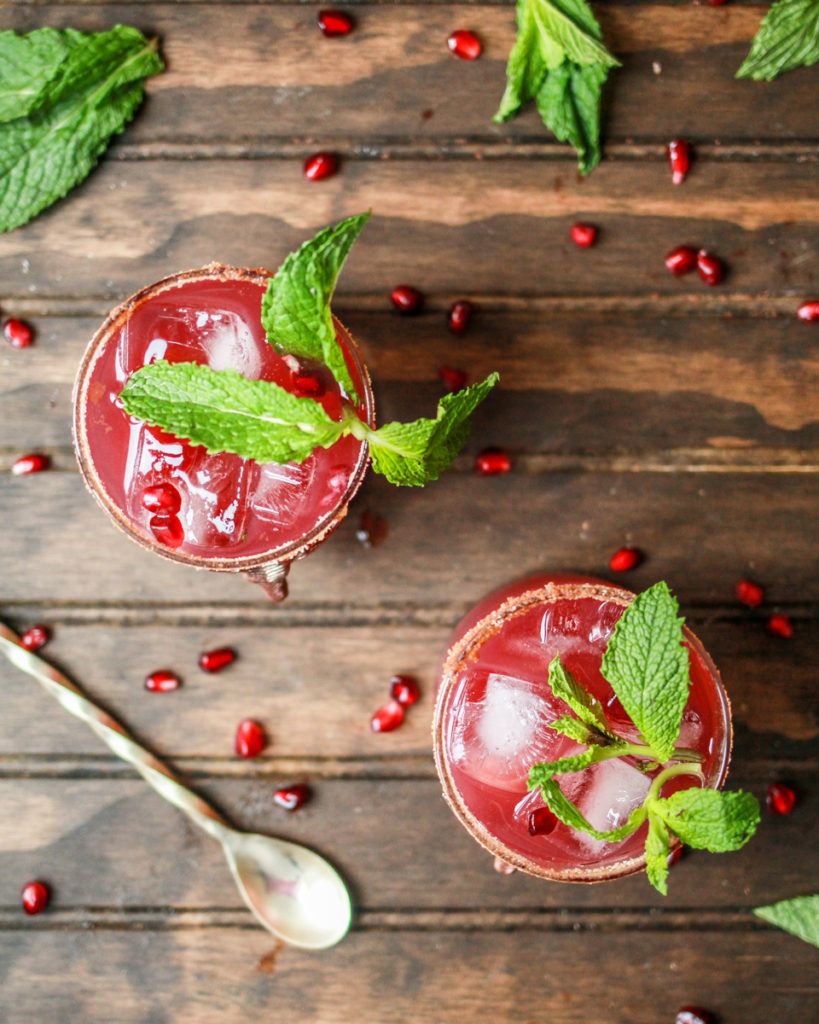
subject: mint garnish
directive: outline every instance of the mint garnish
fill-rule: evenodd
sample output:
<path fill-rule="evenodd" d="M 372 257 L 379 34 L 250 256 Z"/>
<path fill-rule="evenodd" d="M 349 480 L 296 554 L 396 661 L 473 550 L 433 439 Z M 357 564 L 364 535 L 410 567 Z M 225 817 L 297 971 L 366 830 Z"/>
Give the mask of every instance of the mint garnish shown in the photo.
<path fill-rule="evenodd" d="M 409 424 L 389 423 L 375 430 L 359 418 L 352 406 L 353 386 L 332 323 L 329 304 L 343 262 L 370 214 L 361 214 L 324 230 L 286 259 L 282 269 L 272 279 L 263 301 L 262 319 L 270 341 L 278 350 L 325 362 L 346 393 L 341 420 L 332 419 L 317 400 L 297 397 L 272 382 L 246 379 L 236 372 L 189 363 L 170 364 L 160 359 L 135 371 L 126 383 L 120 396 L 127 413 L 213 452 L 228 452 L 260 462 L 303 462 L 317 447 L 328 447 L 348 434 L 368 444 L 374 469 L 395 484 L 420 486 L 437 478 L 452 461 L 469 436 L 469 417 L 499 379 L 493 372 L 486 380 L 440 399 L 435 419 L 420 419 Z"/>
<path fill-rule="evenodd" d="M 773 904 L 754 908 L 753 913 L 760 918 L 819 948 L 819 893 L 781 901 Z"/>
<path fill-rule="evenodd" d="M 619 66 L 619 61 L 610 54 L 602 43 L 601 30 L 586 0 L 517 0 L 518 34 L 507 65 L 507 86 L 494 120 L 500 123 L 514 117 L 525 102 L 534 99 L 545 125 L 562 141 L 568 141 L 576 150 L 581 173 L 586 174 L 600 162 L 600 105 L 602 90 L 610 68 Z"/>
<path fill-rule="evenodd" d="M 819 61 L 819 0 L 778 0 L 770 8 L 752 42 L 750 52 L 736 74 L 737 78 L 747 77 L 756 80 L 772 80 L 783 73 L 801 66 L 810 66 Z"/>
<path fill-rule="evenodd" d="M 9 30 L 0 34 L 0 231 L 8 231 L 27 222 L 82 181 L 95 166 L 113 134 L 121 132 L 142 101 L 145 78 L 164 70 L 155 40 L 148 41 L 137 29 L 118 25 L 108 32 L 86 34 L 70 30 L 39 29 L 22 37 Z"/>
<path fill-rule="evenodd" d="M 557 656 L 549 667 L 548 682 L 554 693 L 568 704 L 578 717 L 563 716 L 549 725 L 556 731 L 587 746 L 586 751 L 551 762 L 534 764 L 529 773 L 529 789 L 540 788 L 544 801 L 559 820 L 602 841 L 621 841 L 648 821 L 646 844 L 646 869 L 650 883 L 665 895 L 668 870 L 667 861 L 672 834 L 693 847 L 719 853 L 741 848 L 753 834 L 760 820 L 758 801 L 749 794 L 694 787 L 679 791 L 666 798 L 660 796 L 666 781 L 681 775 L 691 775 L 705 783 L 699 764 L 702 759 L 696 752 L 676 747 L 690 683 L 688 653 L 683 644 L 683 619 L 678 616 L 678 603 L 662 581 L 634 599 L 618 621 L 602 658 L 601 671 L 645 742 L 631 742 L 616 736 L 597 715 L 602 710 L 573 678 Z M 596 830 L 561 790 L 554 776 L 584 770 L 597 762 L 624 756 L 635 758 L 642 771 L 656 772 L 643 804 L 634 809 L 622 827 L 608 831 Z"/>

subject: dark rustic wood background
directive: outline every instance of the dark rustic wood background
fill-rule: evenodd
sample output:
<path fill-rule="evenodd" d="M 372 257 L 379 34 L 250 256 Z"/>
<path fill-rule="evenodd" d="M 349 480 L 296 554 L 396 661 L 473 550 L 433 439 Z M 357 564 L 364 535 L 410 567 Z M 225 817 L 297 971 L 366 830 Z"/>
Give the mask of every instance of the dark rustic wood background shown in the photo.
<path fill-rule="evenodd" d="M 41 620 L 55 629 L 47 653 L 176 765 L 238 825 L 308 841 L 339 865 L 355 891 L 356 925 L 342 945 L 319 955 L 278 948 L 243 909 L 217 849 L 26 678 L 0 664 L 0 1018 L 9 1022 L 186 1022 L 570 1024 L 664 1024 L 684 1002 L 710 1007 L 724 1024 L 816 1019 L 816 950 L 752 918 L 749 907 L 816 890 L 816 703 L 819 330 L 795 319 L 800 301 L 819 297 L 818 69 L 796 71 L 769 85 L 732 79 L 767 5 L 614 0 L 595 4 L 609 45 L 624 62 L 605 93 L 606 160 L 585 182 L 531 110 L 505 126 L 492 125 L 515 28 L 510 3 L 346 3 L 359 25 L 347 40 L 324 40 L 315 28 L 316 4 L 247 2 L 45 3 L 3 2 L 0 25 L 24 31 L 46 24 L 100 30 L 123 21 L 160 36 L 168 71 L 149 83 L 145 108 L 83 187 L 29 225 L 0 238 L 1 309 L 35 323 L 36 345 L 0 353 L 0 615 L 19 629 Z M 291 599 L 275 608 L 242 579 L 179 568 L 143 552 L 112 528 L 83 489 L 70 446 L 71 381 L 87 340 L 113 303 L 159 276 L 213 260 L 270 267 L 322 224 L 368 207 L 375 213 L 341 280 L 336 309 L 361 343 L 375 378 L 381 419 L 428 414 L 440 393 L 439 366 L 502 372 L 502 386 L 479 413 L 468 450 L 439 482 L 422 491 L 398 491 L 371 477 L 337 535 L 291 573 Z M 764 816 L 757 837 L 739 854 L 684 856 L 663 901 L 642 877 L 586 888 L 501 876 L 443 806 L 430 755 L 429 726 L 436 666 L 456 618 L 490 588 L 535 569 L 573 569 L 606 576 L 610 553 L 630 541 L 649 557 L 627 580 L 636 590 L 664 577 L 722 670 L 735 707 L 734 782 L 763 797 L 770 780 L 791 782 L 799 799 L 790 817 Z M 394 671 L 417 673 L 424 695 L 399 732 L 374 736 L 367 725 Z M 713 248 L 731 269 L 718 289 L 667 274 L 662 256 L 681 242 Z M 265 721 L 273 740 L 264 756 L 248 764 L 231 755 L 234 727 L 246 715 Z M 674 135 L 692 139 L 697 158 L 683 187 L 672 187 L 663 146 Z M 511 475 L 487 480 L 470 470 L 475 451 L 504 445 L 515 457 Z M 390 312 L 387 295 L 396 283 L 413 283 L 428 296 L 424 314 L 405 320 Z M 448 55 L 445 38 L 455 27 L 478 30 L 486 45 L 482 60 L 465 64 Z M 293 817 L 272 805 L 277 783 L 309 780 L 316 799 Z M 48 913 L 26 920 L 18 904 L 21 885 L 42 876 L 55 893 Z M 320 148 L 340 154 L 340 174 L 318 185 L 302 178 L 303 157 Z M 199 650 L 226 642 L 241 656 L 223 676 L 205 677 L 195 666 Z M 469 334 L 457 339 L 444 326 L 448 303 L 464 296 L 480 305 Z M 142 690 L 145 673 L 167 665 L 184 675 L 184 689 L 163 697 Z M 388 520 L 388 540 L 368 551 L 355 538 L 365 508 Z M 745 575 L 766 584 L 766 606 L 752 613 L 735 603 L 732 586 Z M 54 469 L 28 478 L 9 474 L 13 459 L 32 449 L 50 453 Z M 601 226 L 597 247 L 578 251 L 566 232 L 576 218 Z M 770 638 L 763 623 L 774 608 L 793 617 L 793 640 Z"/>

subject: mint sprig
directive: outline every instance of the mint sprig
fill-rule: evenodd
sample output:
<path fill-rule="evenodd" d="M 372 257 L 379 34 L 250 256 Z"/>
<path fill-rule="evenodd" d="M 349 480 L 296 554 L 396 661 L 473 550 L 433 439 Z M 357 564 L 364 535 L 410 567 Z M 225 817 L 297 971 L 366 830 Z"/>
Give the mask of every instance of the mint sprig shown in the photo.
<path fill-rule="evenodd" d="M 122 131 L 142 101 L 145 78 L 164 70 L 155 40 L 148 40 L 135 28 L 119 25 L 107 32 L 87 34 L 69 30 L 40 29 L 21 37 L 12 32 L 0 32 L 0 231 L 8 231 L 25 223 L 81 182 L 93 168 L 114 134 Z"/>
<path fill-rule="evenodd" d="M 544 124 L 562 141 L 569 142 L 576 150 L 581 173 L 588 174 L 600 161 L 600 108 L 602 89 L 610 69 L 620 65 L 602 43 L 602 32 L 586 0 L 517 0 L 518 34 L 507 65 L 507 85 L 494 121 L 503 122 L 515 116 L 524 103 L 534 99 Z"/>
<path fill-rule="evenodd" d="M 785 900 L 773 904 L 753 908 L 753 913 L 758 917 L 782 929 L 819 948 L 819 893 Z"/>
<path fill-rule="evenodd" d="M 778 0 L 770 8 L 753 40 L 749 54 L 736 73 L 736 77 L 770 81 L 782 74 L 801 66 L 810 66 L 819 61 L 819 0 Z"/>

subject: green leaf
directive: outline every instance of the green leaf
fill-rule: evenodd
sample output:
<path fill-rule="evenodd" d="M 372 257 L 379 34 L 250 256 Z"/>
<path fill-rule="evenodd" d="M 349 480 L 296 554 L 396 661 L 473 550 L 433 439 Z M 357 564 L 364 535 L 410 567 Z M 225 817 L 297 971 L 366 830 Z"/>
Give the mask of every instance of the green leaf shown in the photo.
<path fill-rule="evenodd" d="M 149 41 L 135 29 L 119 25 L 108 32 L 70 39 L 73 44 L 55 73 L 37 93 L 34 108 L 27 108 L 28 96 L 19 107 L 30 112 L 0 125 L 0 231 L 7 231 L 25 223 L 82 181 L 96 164 L 113 134 L 122 131 L 142 100 L 144 78 L 163 70 L 155 41 Z"/>
<path fill-rule="evenodd" d="M 437 478 L 452 461 L 468 439 L 470 428 L 469 417 L 498 381 L 499 375 L 493 372 L 484 381 L 443 397 L 438 404 L 436 419 L 420 419 L 408 424 L 392 422 L 374 431 L 367 430 L 365 436 L 370 446 L 373 468 L 397 485 L 421 486 Z"/>
<path fill-rule="evenodd" d="M 666 826 L 660 817 L 649 810 L 648 820 L 649 824 L 646 840 L 645 850 L 646 854 L 646 870 L 649 881 L 662 895 L 667 895 L 668 857 L 670 849 L 670 837 Z"/>
<path fill-rule="evenodd" d="M 786 900 L 752 909 L 755 915 L 813 945 L 819 947 L 819 893 Z"/>
<path fill-rule="evenodd" d="M 753 40 L 750 52 L 736 74 L 736 78 L 748 78 L 771 81 L 781 74 L 800 66 L 809 66 L 819 61 L 819 0 L 778 0 L 770 8 Z"/>
<path fill-rule="evenodd" d="M 542 797 L 554 815 L 562 822 L 568 826 L 584 832 L 599 840 L 614 842 L 618 842 L 635 832 L 645 820 L 648 812 L 644 804 L 634 809 L 625 823 L 617 829 L 609 831 L 599 831 L 592 826 L 573 803 L 566 798 L 555 779 L 551 779 L 540 783 Z"/>
<path fill-rule="evenodd" d="M 528 789 L 534 789 L 552 779 L 555 775 L 582 771 L 601 759 L 603 748 L 596 746 L 590 746 L 586 751 L 550 762 L 541 762 L 533 764 L 530 769 L 528 779 Z"/>
<path fill-rule="evenodd" d="M 317 447 L 329 447 L 345 432 L 346 424 L 332 421 L 319 403 L 310 398 L 298 398 L 274 383 L 260 380 L 251 381 L 232 370 L 217 371 L 203 365 L 157 361 L 139 369 L 129 378 L 120 396 L 128 413 L 198 445 L 204 445 L 210 453 L 231 452 L 260 463 L 302 461 Z"/>
<path fill-rule="evenodd" d="M 688 650 L 683 646 L 683 619 L 677 616 L 678 605 L 665 582 L 659 582 L 641 594 L 628 606 L 616 625 L 603 656 L 601 670 L 629 716 L 655 753 L 658 761 L 664 762 L 672 757 L 689 691 L 690 681 Z"/>
<path fill-rule="evenodd" d="M 560 656 L 556 654 L 548 668 L 548 683 L 554 695 L 565 702 L 583 722 L 606 735 L 612 735 L 608 730 L 608 723 L 600 705 L 591 694 L 581 687 L 560 660 Z M 556 723 L 552 723 L 551 727 L 555 729 Z"/>
<path fill-rule="evenodd" d="M 365 212 L 324 229 L 288 256 L 271 281 L 262 302 L 262 322 L 270 342 L 277 351 L 324 362 L 353 403 L 357 401 L 355 389 L 331 316 L 330 305 L 340 271 L 353 244 L 369 218 L 370 212 Z"/>
<path fill-rule="evenodd" d="M 760 819 L 759 804 L 754 796 L 741 791 L 727 792 L 693 787 L 673 793 L 670 797 L 651 800 L 650 810 L 661 817 L 671 831 L 685 843 L 697 849 L 706 849 L 712 852 L 726 852 L 736 850 L 743 846 L 755 832 Z"/>
<path fill-rule="evenodd" d="M 569 716 L 565 716 L 548 723 L 548 728 L 577 742 L 586 745 L 592 745 L 601 739 L 601 733 L 595 728 L 588 725 L 579 719 Z"/>
<path fill-rule="evenodd" d="M 25 116 L 34 109 L 49 82 L 56 76 L 64 59 L 84 38 L 83 34 L 70 29 L 62 31 L 44 27 L 22 35 L 10 30 L 0 32 L 0 123 Z"/>

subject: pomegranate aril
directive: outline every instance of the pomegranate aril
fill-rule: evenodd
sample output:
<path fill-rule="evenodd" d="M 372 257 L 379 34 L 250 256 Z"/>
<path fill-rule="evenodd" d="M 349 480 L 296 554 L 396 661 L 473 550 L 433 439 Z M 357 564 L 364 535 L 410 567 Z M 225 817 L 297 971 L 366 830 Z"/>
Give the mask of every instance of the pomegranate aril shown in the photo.
<path fill-rule="evenodd" d="M 323 383 L 318 377 L 312 374 L 298 374 L 293 381 L 293 393 L 298 397 L 304 397 L 317 398 L 324 394 L 325 390 Z"/>
<path fill-rule="evenodd" d="M 766 796 L 766 805 L 768 810 L 772 813 L 779 815 L 786 815 L 791 812 L 796 802 L 796 795 L 793 789 L 789 786 L 783 783 L 773 783 L 769 785 Z"/>
<path fill-rule="evenodd" d="M 145 509 L 155 514 L 175 515 L 181 509 L 181 496 L 176 487 L 166 482 L 148 486 L 142 491 L 141 502 Z"/>
<path fill-rule="evenodd" d="M 414 677 L 406 675 L 396 675 L 391 678 L 390 685 L 390 697 L 401 705 L 406 708 L 416 703 L 420 696 L 420 688 L 417 681 Z"/>
<path fill-rule="evenodd" d="M 24 321 L 14 318 L 10 318 L 5 323 L 3 328 L 4 334 L 9 343 L 14 347 L 20 349 L 26 348 L 31 344 L 33 333 L 32 328 Z"/>
<path fill-rule="evenodd" d="M 318 11 L 317 24 L 323 35 L 330 38 L 347 36 L 352 30 L 355 24 L 352 16 L 340 10 L 331 9 Z"/>
<path fill-rule="evenodd" d="M 23 887 L 21 895 L 21 900 L 23 908 L 26 914 L 32 916 L 36 915 L 42 912 L 48 904 L 50 895 L 48 887 L 42 881 L 33 881 L 28 883 Z"/>
<path fill-rule="evenodd" d="M 724 266 L 721 260 L 703 249 L 697 253 L 697 269 L 700 277 L 707 285 L 712 286 L 719 284 L 723 280 L 724 274 Z"/>
<path fill-rule="evenodd" d="M 534 810 L 529 813 L 527 821 L 527 827 L 528 831 L 531 836 L 542 835 L 546 835 L 552 832 L 558 823 L 557 817 L 546 807 L 542 807 Z"/>
<path fill-rule="evenodd" d="M 47 455 L 36 453 L 32 453 L 17 459 L 12 466 L 11 470 L 14 475 L 26 475 L 42 471 L 48 469 L 50 465 L 50 459 Z"/>
<path fill-rule="evenodd" d="M 388 534 L 388 525 L 385 519 L 366 509 L 361 515 L 356 533 L 357 540 L 366 548 L 377 546 L 385 540 Z"/>
<path fill-rule="evenodd" d="M 797 315 L 799 319 L 805 322 L 819 322 L 819 301 L 810 301 L 802 304 L 797 311 Z"/>
<path fill-rule="evenodd" d="M 463 60 L 474 60 L 481 56 L 482 50 L 482 44 L 478 37 L 472 32 L 465 30 L 456 30 L 450 34 L 447 40 L 447 44 L 451 53 Z"/>
<path fill-rule="evenodd" d="M 769 618 L 766 624 L 767 630 L 771 635 L 786 639 L 790 639 L 793 635 L 793 626 L 789 617 L 783 614 L 772 614 Z"/>
<path fill-rule="evenodd" d="M 438 376 L 443 382 L 447 390 L 451 393 L 457 392 L 463 388 L 467 381 L 467 375 L 465 371 L 448 367 L 441 367 L 438 372 Z"/>
<path fill-rule="evenodd" d="M 708 1011 L 701 1008 L 690 1006 L 685 1006 L 680 1009 L 676 1015 L 675 1024 L 716 1024 L 715 1017 Z"/>
<path fill-rule="evenodd" d="M 43 647 L 49 641 L 51 634 L 50 630 L 46 625 L 38 624 L 29 628 L 21 635 L 20 640 L 22 646 L 27 650 L 33 652 Z"/>
<path fill-rule="evenodd" d="M 236 653 L 234 649 L 230 647 L 222 647 L 202 652 L 199 656 L 198 663 L 200 668 L 210 673 L 214 673 L 222 670 L 234 662 L 236 658 Z"/>
<path fill-rule="evenodd" d="M 152 534 L 159 543 L 170 548 L 178 548 L 183 542 L 185 538 L 183 525 L 176 515 L 156 515 L 151 518 L 149 525 Z"/>
<path fill-rule="evenodd" d="M 473 303 L 467 300 L 457 300 L 450 308 L 448 315 L 448 325 L 450 330 L 454 333 L 459 335 L 465 333 L 469 326 L 475 308 Z"/>
<path fill-rule="evenodd" d="M 279 806 L 289 811 L 293 811 L 297 810 L 307 802 L 311 797 L 311 792 L 308 786 L 301 784 L 296 784 L 277 789 L 274 793 L 274 802 Z"/>
<path fill-rule="evenodd" d="M 370 727 L 372 731 L 378 733 L 391 731 L 399 727 L 403 721 L 405 712 L 403 706 L 396 700 L 392 699 L 373 714 L 370 720 Z"/>
<path fill-rule="evenodd" d="M 642 563 L 644 557 L 642 553 L 639 549 L 632 547 L 623 547 L 613 554 L 610 560 L 609 566 L 612 571 L 621 572 L 632 570 Z"/>
<path fill-rule="evenodd" d="M 735 595 L 738 601 L 751 608 L 759 607 L 763 603 L 764 597 L 764 591 L 762 587 L 755 583 L 746 579 L 738 581 L 734 589 Z"/>
<path fill-rule="evenodd" d="M 597 226 L 579 222 L 572 225 L 570 229 L 570 235 L 574 243 L 579 247 L 584 248 L 592 246 L 596 240 L 598 232 Z"/>
<path fill-rule="evenodd" d="M 337 172 L 338 164 L 336 157 L 332 153 L 324 152 L 320 152 L 310 156 L 304 161 L 303 170 L 304 176 L 311 181 L 317 181 L 326 179 L 333 176 Z"/>
<path fill-rule="evenodd" d="M 689 273 L 697 268 L 697 250 L 690 246 L 679 246 L 670 252 L 665 258 L 665 265 L 668 270 L 676 276 L 681 276 Z"/>
<path fill-rule="evenodd" d="M 679 861 L 682 856 L 683 850 L 682 844 L 680 844 L 670 850 L 666 859 L 666 864 L 669 869 L 675 865 Z"/>
<path fill-rule="evenodd" d="M 674 139 L 667 145 L 667 153 L 672 172 L 672 180 L 673 184 L 678 185 L 682 183 L 689 169 L 690 155 L 690 145 L 686 140 L 680 139 Z"/>
<path fill-rule="evenodd" d="M 422 293 L 412 286 L 406 285 L 400 285 L 393 289 L 390 296 L 392 304 L 397 310 L 403 313 L 413 313 L 419 310 L 423 304 L 423 297 Z"/>
<path fill-rule="evenodd" d="M 145 678 L 144 684 L 146 689 L 152 692 L 171 692 L 177 689 L 181 686 L 181 679 L 175 674 L 168 670 L 159 670 L 152 673 Z"/>
<path fill-rule="evenodd" d="M 500 475 L 508 473 L 511 469 L 511 458 L 503 449 L 491 448 L 483 451 L 476 456 L 474 466 L 475 470 L 479 475 L 486 476 Z"/>
<path fill-rule="evenodd" d="M 235 751 L 238 756 L 245 759 L 253 758 L 259 755 L 268 743 L 265 731 L 262 725 L 253 719 L 245 719 L 238 725 L 235 740 Z"/>

